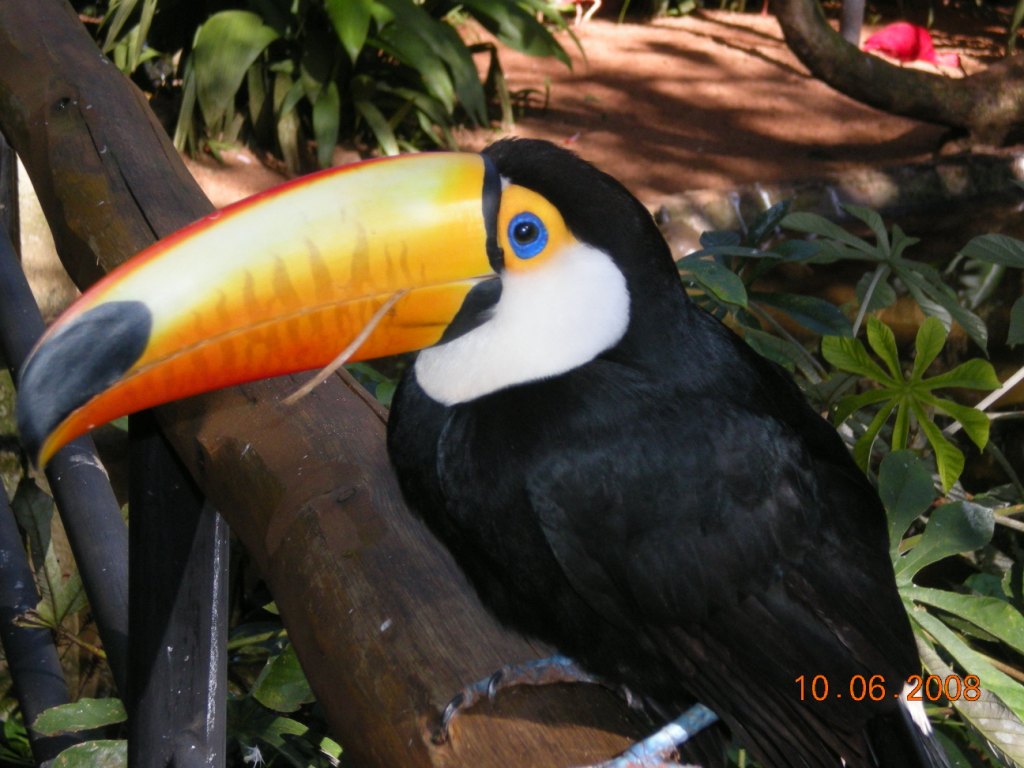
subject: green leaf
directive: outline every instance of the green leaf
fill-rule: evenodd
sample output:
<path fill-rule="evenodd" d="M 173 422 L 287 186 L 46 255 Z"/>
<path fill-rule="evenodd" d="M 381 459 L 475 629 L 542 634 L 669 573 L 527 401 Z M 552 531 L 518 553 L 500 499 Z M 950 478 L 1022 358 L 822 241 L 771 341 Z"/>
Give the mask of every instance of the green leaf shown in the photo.
<path fill-rule="evenodd" d="M 825 300 L 810 296 L 777 292 L 752 294 L 752 298 L 758 303 L 771 306 L 783 312 L 801 325 L 822 336 L 852 336 L 852 327 L 850 321 L 835 305 Z"/>
<path fill-rule="evenodd" d="M 196 81 L 196 92 L 201 111 L 208 126 L 219 126 L 231 106 L 248 69 L 268 45 L 278 37 L 278 33 L 264 23 L 257 14 L 238 10 L 228 10 L 213 15 L 197 30 L 192 58 Z"/>
<path fill-rule="evenodd" d="M 919 380 L 938 355 L 945 344 L 947 333 L 945 328 L 940 321 L 933 317 L 927 317 L 918 330 L 915 341 L 916 353 L 911 378 Z"/>
<path fill-rule="evenodd" d="M 891 384 L 898 383 L 890 376 L 876 363 L 872 360 L 862 342 L 858 339 L 834 336 L 827 336 L 822 339 L 821 346 L 822 355 L 833 366 L 847 372 L 856 374 L 882 383 Z"/>
<path fill-rule="evenodd" d="M 892 388 L 882 388 L 880 389 L 871 389 L 861 393 L 843 397 L 837 405 L 834 414 L 835 422 L 840 424 L 857 411 L 870 405 L 896 399 L 898 395 Z"/>
<path fill-rule="evenodd" d="M 943 590 L 914 586 L 904 590 L 902 594 L 914 600 L 940 609 L 970 622 L 984 631 L 999 639 L 1019 653 L 1024 654 L 1024 617 L 1016 607 L 1004 600 L 976 595 L 965 595 Z"/>
<path fill-rule="evenodd" d="M 937 467 L 941 482 L 943 492 L 948 492 L 963 471 L 965 460 L 962 452 L 950 442 L 925 412 L 918 399 L 912 402 L 913 413 L 919 426 L 924 433 L 935 454 Z"/>
<path fill-rule="evenodd" d="M 920 400 L 946 413 L 961 424 L 965 432 L 979 450 L 983 450 L 988 442 L 990 430 L 990 421 L 985 414 L 973 407 L 962 405 L 946 399 L 927 397 Z"/>
<path fill-rule="evenodd" d="M 1007 339 L 1007 346 L 1014 347 L 1024 343 L 1024 296 L 1017 299 L 1012 306 L 1010 314 L 1010 324 Z"/>
<path fill-rule="evenodd" d="M 61 752 L 50 764 L 50 768 L 123 768 L 128 765 L 127 752 L 127 740 L 97 740 L 82 743 L 71 747 Z"/>
<path fill-rule="evenodd" d="M 1001 384 L 992 364 L 985 360 L 976 357 L 948 371 L 924 380 L 929 389 L 952 388 L 962 388 L 984 390 L 992 390 L 998 388 Z"/>
<path fill-rule="evenodd" d="M 891 550 L 895 553 L 903 536 L 914 520 L 928 510 L 936 496 L 931 474 L 925 463 L 911 450 L 903 450 L 890 453 L 880 463 L 878 478 L 878 492 L 888 515 Z"/>
<path fill-rule="evenodd" d="M 855 461 L 866 473 L 870 463 L 871 448 L 882 427 L 898 401 L 890 399 L 885 402 L 874 417 L 863 435 L 859 438 L 855 444 L 853 453 Z"/>
<path fill-rule="evenodd" d="M 986 234 L 973 238 L 960 252 L 963 256 L 987 263 L 998 264 L 1024 269 L 1024 242 L 1018 239 L 998 234 Z"/>
<path fill-rule="evenodd" d="M 862 239 L 853 235 L 840 226 L 825 218 L 816 214 L 801 212 L 788 214 L 780 224 L 785 228 L 829 238 L 845 245 L 870 257 L 870 260 L 880 260 L 880 255 L 876 248 Z"/>
<path fill-rule="evenodd" d="M 293 645 L 288 644 L 282 653 L 271 658 L 264 667 L 252 688 L 251 695 L 258 701 L 269 709 L 279 712 L 289 713 L 298 710 L 302 705 L 313 701 L 314 697 L 295 653 Z"/>
<path fill-rule="evenodd" d="M 921 269 L 922 265 L 910 262 L 902 262 L 901 266 L 894 268 L 908 290 L 927 315 L 943 320 L 943 324 L 947 325 L 949 320 L 955 320 L 983 350 L 987 348 L 987 328 L 984 322 L 975 314 L 960 305 L 958 297 L 948 286 L 933 281 L 923 275 Z M 914 264 L 914 269 L 902 268 L 908 264 Z"/>
<path fill-rule="evenodd" d="M 554 57 L 569 67 L 571 62 L 567 53 L 543 24 L 539 23 L 534 15 L 508 0 L 462 0 L 462 5 L 489 31 L 505 44 L 528 55 L 542 57 Z"/>
<path fill-rule="evenodd" d="M 368 34 L 370 25 L 372 0 L 325 0 L 325 8 L 336 33 L 350 59 L 354 63 L 362 50 Z"/>
<path fill-rule="evenodd" d="M 751 245 L 760 245 L 773 232 L 780 227 L 782 222 L 789 210 L 792 200 L 783 200 L 771 206 L 758 215 L 748 229 L 746 236 L 746 242 Z"/>
<path fill-rule="evenodd" d="M 1019 718 L 1024 711 L 1024 687 L 994 667 L 979 653 L 973 649 L 937 618 L 923 609 L 918 608 L 910 612 L 911 619 L 942 645 L 967 673 L 977 675 L 981 682 L 981 687 L 995 695 Z"/>
<path fill-rule="evenodd" d="M 397 140 L 391 127 L 387 120 L 377 107 L 370 101 L 358 99 L 354 102 L 355 109 L 370 128 L 382 151 L 388 155 L 396 155 L 400 152 Z"/>
<path fill-rule="evenodd" d="M 958 501 L 939 507 L 931 513 L 928 524 L 916 546 L 900 558 L 896 565 L 896 572 L 902 583 L 907 583 L 924 567 L 947 557 L 963 552 L 979 549 L 991 540 L 994 530 L 994 516 L 991 509 L 967 501 Z"/>
<path fill-rule="evenodd" d="M 340 94 L 336 83 L 332 79 L 321 91 L 314 104 L 312 113 L 314 134 L 317 144 L 317 151 L 318 163 L 322 169 L 330 166 L 335 146 L 338 141 L 340 129 Z"/>
<path fill-rule="evenodd" d="M 117 698 L 104 698 L 100 699 L 84 698 L 75 702 L 56 706 L 48 709 L 39 714 L 32 726 L 34 730 L 45 736 L 52 736 L 89 730 L 126 721 L 127 715 L 121 700 Z"/>
<path fill-rule="evenodd" d="M 982 686 L 980 699 L 972 702 L 962 696 L 952 704 L 955 709 L 984 739 L 987 747 L 995 752 L 998 764 L 1009 765 L 1011 760 L 1024 765 L 1024 722 L 986 688 Z M 918 631 L 920 656 L 927 671 L 944 679 L 955 673 L 953 668 L 944 663 L 929 641 Z M 971 654 L 970 647 L 960 643 L 958 650 Z M 966 768 L 970 768 L 975 764 L 966 760 L 961 764 Z M 959 638 L 953 633 L 954 645 Z M 954 763 L 955 768 L 960 768 L 960 764 Z M 923 609 L 915 609 L 924 613 Z M 927 617 L 933 621 L 934 617 Z"/>
<path fill-rule="evenodd" d="M 53 500 L 46 494 L 29 478 L 25 478 L 19 484 L 11 505 L 20 527 L 28 533 L 32 559 L 40 594 L 40 601 L 35 610 L 42 625 L 55 629 L 69 616 L 85 608 L 87 601 L 79 572 L 73 566 L 73 557 L 61 527 L 55 517 Z"/>
<path fill-rule="evenodd" d="M 707 292 L 724 302 L 743 307 L 747 307 L 747 298 L 746 289 L 742 281 L 735 273 L 712 260 L 693 258 L 687 256 L 677 262 L 680 270 L 692 278 Z"/>
<path fill-rule="evenodd" d="M 902 380 L 902 371 L 899 360 L 899 355 L 893 332 L 886 324 L 874 317 L 869 317 L 867 324 L 867 336 L 868 342 L 875 354 L 884 361 L 890 372 L 892 381 Z"/>
<path fill-rule="evenodd" d="M 848 213 L 861 221 L 871 229 L 876 238 L 878 250 L 886 256 L 891 255 L 891 249 L 888 234 L 881 216 L 874 210 L 866 207 L 853 204 L 845 204 L 841 207 Z"/>

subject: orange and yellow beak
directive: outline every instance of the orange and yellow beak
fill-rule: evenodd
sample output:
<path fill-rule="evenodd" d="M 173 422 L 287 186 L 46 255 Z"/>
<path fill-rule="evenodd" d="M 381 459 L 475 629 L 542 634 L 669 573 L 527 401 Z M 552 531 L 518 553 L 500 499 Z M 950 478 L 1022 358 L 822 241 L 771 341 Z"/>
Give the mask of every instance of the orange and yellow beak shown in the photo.
<path fill-rule="evenodd" d="M 90 429 L 125 414 L 187 396 L 246 381 L 327 365 L 366 328 L 374 314 L 389 301 L 395 302 L 350 359 L 369 359 L 423 348 L 437 342 L 475 284 L 494 275 L 500 259 L 494 235 L 501 181 L 480 155 L 440 153 L 371 161 L 306 177 L 219 211 L 150 247 L 99 282 L 54 323 L 30 355 L 19 375 L 18 421 L 23 441 L 41 466 L 63 445 Z"/>

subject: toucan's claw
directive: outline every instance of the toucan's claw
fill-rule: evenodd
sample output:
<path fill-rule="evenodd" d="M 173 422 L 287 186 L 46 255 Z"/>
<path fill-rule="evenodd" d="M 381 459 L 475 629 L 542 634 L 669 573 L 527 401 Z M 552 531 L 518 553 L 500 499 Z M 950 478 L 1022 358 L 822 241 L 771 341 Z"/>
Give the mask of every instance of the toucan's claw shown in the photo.
<path fill-rule="evenodd" d="M 504 689 L 524 685 L 534 686 L 561 683 L 588 683 L 608 686 L 602 681 L 586 672 L 573 660 L 565 656 L 558 655 L 523 663 L 504 666 L 492 674 L 465 687 L 448 702 L 443 711 L 438 725 L 431 737 L 434 744 L 444 744 L 450 739 L 450 725 L 457 715 L 484 700 L 493 701 L 497 694 Z"/>

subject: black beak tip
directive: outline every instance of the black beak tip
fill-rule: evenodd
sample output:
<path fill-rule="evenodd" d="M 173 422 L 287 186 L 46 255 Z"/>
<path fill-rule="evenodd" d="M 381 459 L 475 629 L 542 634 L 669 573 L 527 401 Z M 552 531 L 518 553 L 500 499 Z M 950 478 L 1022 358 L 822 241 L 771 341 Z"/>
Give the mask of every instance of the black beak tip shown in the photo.
<path fill-rule="evenodd" d="M 19 371 L 16 416 L 22 442 L 31 457 L 36 460 L 45 440 L 70 414 L 116 382 L 141 356 L 149 341 L 152 325 L 152 313 L 141 301 L 123 301 L 99 305 L 79 316 L 35 348 Z"/>

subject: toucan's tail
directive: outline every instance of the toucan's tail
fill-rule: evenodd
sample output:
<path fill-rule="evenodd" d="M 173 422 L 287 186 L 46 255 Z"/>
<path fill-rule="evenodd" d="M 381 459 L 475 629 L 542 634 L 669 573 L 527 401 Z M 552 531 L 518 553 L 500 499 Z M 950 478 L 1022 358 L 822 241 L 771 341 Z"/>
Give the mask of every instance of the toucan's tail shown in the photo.
<path fill-rule="evenodd" d="M 899 706 L 893 711 L 875 717 L 867 724 L 867 736 L 877 768 L 951 768 L 949 759 L 936 738 L 932 728 L 925 715 L 922 703 L 901 699 Z"/>

